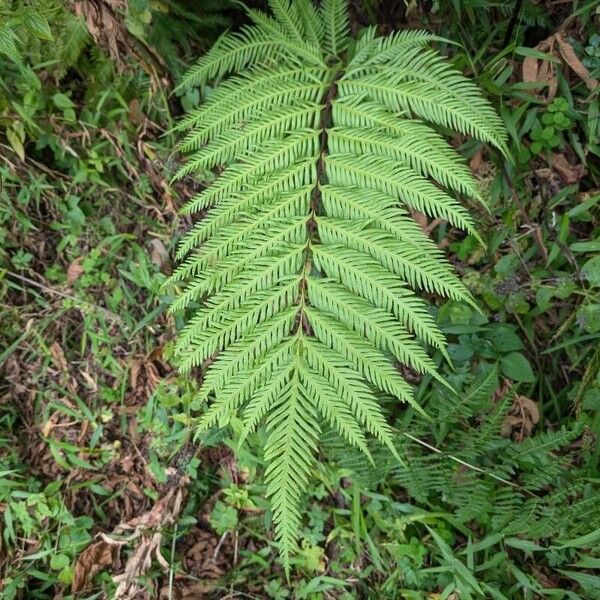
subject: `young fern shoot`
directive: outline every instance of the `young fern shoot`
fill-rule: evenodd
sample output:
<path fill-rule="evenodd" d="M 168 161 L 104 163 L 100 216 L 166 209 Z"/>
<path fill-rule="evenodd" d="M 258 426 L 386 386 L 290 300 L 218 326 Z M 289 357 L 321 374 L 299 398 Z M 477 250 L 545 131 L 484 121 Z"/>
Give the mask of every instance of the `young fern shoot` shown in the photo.
<path fill-rule="evenodd" d="M 270 0 L 272 15 L 248 9 L 252 24 L 235 33 L 228 33 L 190 69 L 181 86 L 190 87 L 217 81 L 207 101 L 184 118 L 179 128 L 187 132 L 181 146 L 190 156 L 178 175 L 204 175 L 216 167 L 222 168 L 215 182 L 188 202 L 186 212 L 211 209 L 186 235 L 178 251 L 182 262 L 171 279 L 183 287 L 171 310 L 193 309 L 194 313 L 176 342 L 176 354 L 184 371 L 213 359 L 205 374 L 200 400 L 209 402 L 198 424 L 199 430 L 226 425 L 234 414 L 241 414 L 244 437 L 266 422 L 267 493 L 272 503 L 277 541 L 286 570 L 298 539 L 301 496 L 308 482 L 323 423 L 368 455 L 367 436 L 373 436 L 395 453 L 394 437 L 377 399 L 381 391 L 421 410 L 397 368 L 398 363 L 440 379 L 426 348 L 445 350 L 445 340 L 421 295 L 433 294 L 473 304 L 472 298 L 436 245 L 411 218 L 411 208 L 475 234 L 473 221 L 456 197 L 479 198 L 476 183 L 460 157 L 437 131 L 436 126 L 470 135 L 504 150 L 505 133 L 500 119 L 475 86 L 427 45 L 438 38 L 424 31 L 403 31 L 381 38 L 370 28 L 356 42 L 351 37 L 345 0 L 324 0 L 318 8 L 308 0 Z"/>

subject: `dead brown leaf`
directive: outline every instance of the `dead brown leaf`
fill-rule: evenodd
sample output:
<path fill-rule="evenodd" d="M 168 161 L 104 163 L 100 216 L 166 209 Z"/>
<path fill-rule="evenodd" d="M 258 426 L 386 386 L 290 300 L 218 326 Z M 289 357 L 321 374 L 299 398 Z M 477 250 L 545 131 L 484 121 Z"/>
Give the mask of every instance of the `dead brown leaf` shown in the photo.
<path fill-rule="evenodd" d="M 524 82 L 529 83 L 539 82 L 547 84 L 547 100 L 552 101 L 556 94 L 558 83 L 555 74 L 555 67 L 554 63 L 529 56 L 524 59 L 522 67 L 522 77 Z M 549 54 L 553 56 L 554 41 L 554 35 L 536 45 L 536 49 Z"/>
<path fill-rule="evenodd" d="M 122 0 L 76 0 L 73 5 L 76 13 L 84 19 L 90 34 L 96 43 L 107 51 L 109 55 L 115 62 L 120 69 L 124 67 L 128 51 L 127 44 L 129 36 L 124 23 L 118 16 L 118 12 L 127 9 L 126 3 Z"/>
<path fill-rule="evenodd" d="M 118 584 L 117 588 L 114 595 L 115 600 L 135 597 L 140 589 L 136 579 L 148 571 L 152 564 L 152 556 L 154 555 L 164 570 L 168 570 L 168 564 L 162 556 L 160 552 L 160 548 L 162 541 L 162 533 L 156 532 L 150 536 L 142 535 L 141 539 L 138 543 L 137 547 L 128 559 L 123 572 L 117 575 L 113 576 L 113 581 Z"/>
<path fill-rule="evenodd" d="M 562 179 L 567 185 L 575 183 L 581 180 L 586 173 L 585 167 L 581 164 L 575 165 L 571 165 L 562 153 L 552 153 L 550 162 L 553 169 L 558 172 Z"/>
<path fill-rule="evenodd" d="M 509 413 L 504 420 L 501 429 L 501 435 L 504 437 L 512 437 L 517 441 L 521 441 L 532 434 L 535 425 L 539 422 L 540 416 L 539 410 L 535 401 L 527 397 L 520 395 L 516 395 L 513 405 Z"/>
<path fill-rule="evenodd" d="M 50 437 L 52 430 L 56 427 L 58 420 L 58 416 L 55 411 L 45 423 L 41 429 L 41 435 L 46 438 Z"/>
<path fill-rule="evenodd" d="M 115 527 L 110 535 L 101 534 L 101 539 L 84 550 L 75 563 L 75 572 L 73 582 L 73 593 L 80 591 L 86 587 L 97 572 L 111 565 L 115 569 L 120 568 L 118 561 L 120 548 L 137 541 L 137 545 L 127 560 L 121 573 L 113 575 L 113 579 L 118 585 L 114 596 L 115 600 L 133 600 L 142 590 L 137 583 L 137 579 L 149 569 L 155 559 L 164 570 L 168 570 L 169 565 L 160 552 L 163 528 L 174 523 L 181 510 L 185 492 L 189 479 L 182 476 L 177 482 L 163 497 L 158 500 L 150 510 Z"/>
<path fill-rule="evenodd" d="M 102 539 L 90 545 L 80 554 L 75 563 L 74 567 L 72 587 L 72 592 L 77 593 L 85 589 L 89 584 L 94 576 L 103 569 L 109 566 L 117 566 L 120 547 L 126 543 L 123 541 L 117 541 L 102 535 Z"/>
<path fill-rule="evenodd" d="M 483 149 L 479 149 L 473 156 L 469 162 L 469 166 L 470 170 L 474 173 L 479 172 L 484 166 L 485 162 L 483 156 Z"/>
<path fill-rule="evenodd" d="M 158 500 L 151 510 L 117 527 L 112 533 L 121 535 L 133 531 L 128 540 L 140 539 L 136 548 L 127 561 L 123 573 L 114 576 L 113 579 L 118 585 L 114 596 L 115 600 L 134 598 L 138 591 L 137 578 L 150 568 L 153 555 L 164 570 L 168 570 L 168 564 L 160 552 L 160 548 L 162 541 L 162 528 L 174 523 L 182 507 L 185 486 L 190 481 L 186 478 L 181 478 L 177 486 L 172 487 L 165 496 Z M 152 529 L 156 530 L 151 535 L 146 532 Z"/>
<path fill-rule="evenodd" d="M 67 273 L 67 280 L 69 284 L 73 284 L 84 272 L 84 268 L 80 265 L 83 259 L 82 257 L 78 257 L 68 266 Z"/>
<path fill-rule="evenodd" d="M 140 125 L 142 122 L 145 116 L 141 108 L 139 100 L 135 98 L 130 101 L 128 108 L 128 116 L 131 121 L 136 125 Z"/>
<path fill-rule="evenodd" d="M 419 211 L 415 210 L 411 210 L 411 215 L 416 222 L 426 234 L 429 223 L 427 216 L 423 213 Z"/>
<path fill-rule="evenodd" d="M 582 63 L 577 56 L 572 46 L 563 38 L 561 33 L 556 33 L 539 43 L 535 48 L 541 52 L 546 53 L 555 58 L 560 59 L 562 63 L 569 67 L 577 76 L 581 78 L 590 90 L 594 90 L 598 85 L 598 81 L 590 76 L 590 72 Z M 557 91 L 557 79 L 555 73 L 556 63 L 549 61 L 529 56 L 524 59 L 522 67 L 522 77 L 524 82 L 529 83 L 537 82 L 547 84 L 548 90 L 546 96 L 549 102 L 553 100 Z"/>
<path fill-rule="evenodd" d="M 182 561 L 186 573 L 200 579 L 219 579 L 225 572 L 231 568 L 234 556 L 234 539 L 230 536 L 221 539 L 212 532 L 199 528 L 195 528 L 188 534 L 185 544 Z"/>
<path fill-rule="evenodd" d="M 159 600 L 202 600 L 210 597 L 211 592 L 214 592 L 214 585 L 186 580 L 177 581 L 177 575 L 176 580 L 172 590 L 168 584 L 163 586 L 160 590 L 159 595 Z"/>
<path fill-rule="evenodd" d="M 50 350 L 54 364 L 59 371 L 66 372 L 68 368 L 68 364 L 63 350 L 59 343 L 55 341 L 51 346 Z"/>
<path fill-rule="evenodd" d="M 147 355 L 143 355 L 135 358 L 131 365 L 130 376 L 130 381 L 131 393 L 127 394 L 126 403 L 129 406 L 145 403 L 156 387 L 164 378 L 170 374 L 171 368 L 164 360 L 162 356 L 162 346 L 157 346 Z"/>
<path fill-rule="evenodd" d="M 127 0 L 74 0 L 72 4 L 73 9 L 78 16 L 82 17 L 90 34 L 96 43 L 108 53 L 120 71 L 125 70 L 130 59 L 135 58 L 150 77 L 152 87 L 156 89 L 162 84 L 168 85 L 168 71 L 162 57 L 150 46 L 129 32 L 125 21 L 128 8 Z"/>
<path fill-rule="evenodd" d="M 522 66 L 522 78 L 524 82 L 528 83 L 532 83 L 537 81 L 538 73 L 538 61 L 535 57 L 527 56 L 524 60 Z"/>
<path fill-rule="evenodd" d="M 172 271 L 168 252 L 165 246 L 161 240 L 157 238 L 153 238 L 149 243 L 151 258 L 152 263 L 158 267 L 163 274 L 170 275 Z"/>
<path fill-rule="evenodd" d="M 130 374 L 130 385 L 132 389 L 135 389 L 137 386 L 139 375 L 140 375 L 143 363 L 141 360 L 137 360 L 132 363 Z"/>
<path fill-rule="evenodd" d="M 125 533 L 132 530 L 140 528 L 149 529 L 155 527 L 169 525 L 173 523 L 175 518 L 180 512 L 183 499 L 183 488 L 188 482 L 188 478 L 183 478 L 178 486 L 172 487 L 167 494 L 158 500 L 150 510 L 143 514 L 130 520 L 126 523 L 121 524 L 115 529 L 114 533 Z"/>
<path fill-rule="evenodd" d="M 584 82 L 590 90 L 594 90 L 598 85 L 598 81 L 590 77 L 590 73 L 589 71 L 578 58 L 572 46 L 566 41 L 564 39 L 561 34 L 556 34 L 555 37 L 559 47 L 560 53 L 563 59 L 566 63 Z"/>

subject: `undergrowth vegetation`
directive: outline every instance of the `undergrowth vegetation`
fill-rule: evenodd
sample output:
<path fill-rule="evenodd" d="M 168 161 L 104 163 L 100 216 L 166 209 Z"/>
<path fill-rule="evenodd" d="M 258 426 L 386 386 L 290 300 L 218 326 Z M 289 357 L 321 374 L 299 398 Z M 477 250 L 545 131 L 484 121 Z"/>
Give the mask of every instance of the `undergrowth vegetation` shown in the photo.
<path fill-rule="evenodd" d="M 595 2 L 349 2 L 324 2 L 319 15 L 308 0 L 272 2 L 278 24 L 263 16 L 266 3 L 202 2 L 132 0 L 54 1 L 10 0 L 0 10 L 0 598 L 405 598 L 598 598 L 600 586 L 600 227 L 600 114 L 598 102 L 600 16 Z M 277 432 L 294 393 L 298 406 L 294 444 L 282 444 Z M 273 401 L 266 426 L 254 390 L 270 383 Z M 293 370 L 284 363 L 297 351 Z"/>

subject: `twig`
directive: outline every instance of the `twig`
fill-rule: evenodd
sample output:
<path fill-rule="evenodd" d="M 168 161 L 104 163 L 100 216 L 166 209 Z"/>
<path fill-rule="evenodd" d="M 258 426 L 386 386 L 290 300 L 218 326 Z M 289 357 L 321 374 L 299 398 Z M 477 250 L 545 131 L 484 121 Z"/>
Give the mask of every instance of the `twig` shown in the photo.
<path fill-rule="evenodd" d="M 470 469 L 493 478 L 494 479 L 512 487 L 523 491 L 533 497 L 537 497 L 534 493 L 526 489 L 515 483 L 501 477 L 492 472 L 487 471 L 475 465 L 473 465 L 455 456 L 446 454 L 448 458 Z M 404 436 L 430 450 L 438 454 L 445 454 L 442 450 L 406 432 L 401 432 Z"/>
<path fill-rule="evenodd" d="M 173 600 L 173 594 L 174 568 L 173 566 L 175 562 L 175 550 L 176 540 L 177 534 L 178 524 L 179 523 L 175 522 L 172 540 L 171 551 L 171 558 L 169 572 L 168 595 L 168 600 Z"/>
<path fill-rule="evenodd" d="M 25 160 L 19 162 L 28 162 L 35 166 L 38 170 L 42 171 L 51 176 L 65 180 L 70 180 L 71 178 L 66 174 L 49 168 L 43 164 L 37 161 L 26 155 Z M 13 148 L 5 144 L 0 143 L 0 147 L 10 151 L 16 155 L 16 153 Z M 12 163 L 4 156 L 0 154 L 0 157 L 8 163 L 16 170 L 16 166 Z"/>
<path fill-rule="evenodd" d="M 94 309 L 102 313 L 107 318 L 118 323 L 123 324 L 120 316 L 100 306 L 53 288 L 47 286 L 29 278 L 10 271 L 8 271 L 7 275 L 44 291 L 76 302 L 85 304 Z"/>
<path fill-rule="evenodd" d="M 216 562 L 217 557 L 224 542 L 226 538 L 229 533 L 229 531 L 225 531 L 222 535 L 213 553 L 213 562 Z"/>

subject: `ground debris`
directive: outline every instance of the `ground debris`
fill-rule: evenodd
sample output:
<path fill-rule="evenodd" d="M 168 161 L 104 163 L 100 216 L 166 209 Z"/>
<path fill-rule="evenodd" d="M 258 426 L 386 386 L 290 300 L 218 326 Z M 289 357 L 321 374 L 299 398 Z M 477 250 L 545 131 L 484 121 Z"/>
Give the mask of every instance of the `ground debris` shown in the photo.
<path fill-rule="evenodd" d="M 534 428 L 540 419 L 540 414 L 536 402 L 529 398 L 522 395 L 516 395 L 513 405 L 509 413 L 504 420 L 501 429 L 501 433 L 503 437 L 512 437 L 517 441 L 521 441 L 532 434 Z"/>
<path fill-rule="evenodd" d="M 176 485 L 172 486 L 148 511 L 116 526 L 110 534 L 99 534 L 99 540 L 84 550 L 76 560 L 72 588 L 73 594 L 86 588 L 95 574 L 104 568 L 109 567 L 118 572 L 113 575 L 113 579 L 117 585 L 114 600 L 123 599 L 134 600 L 143 590 L 136 580 L 150 569 L 154 558 L 164 571 L 168 570 L 169 564 L 160 552 L 164 528 L 174 524 L 181 510 L 189 478 L 181 477 Z M 121 548 L 130 546 L 135 543 L 135 547 L 122 568 L 119 555 Z"/>

